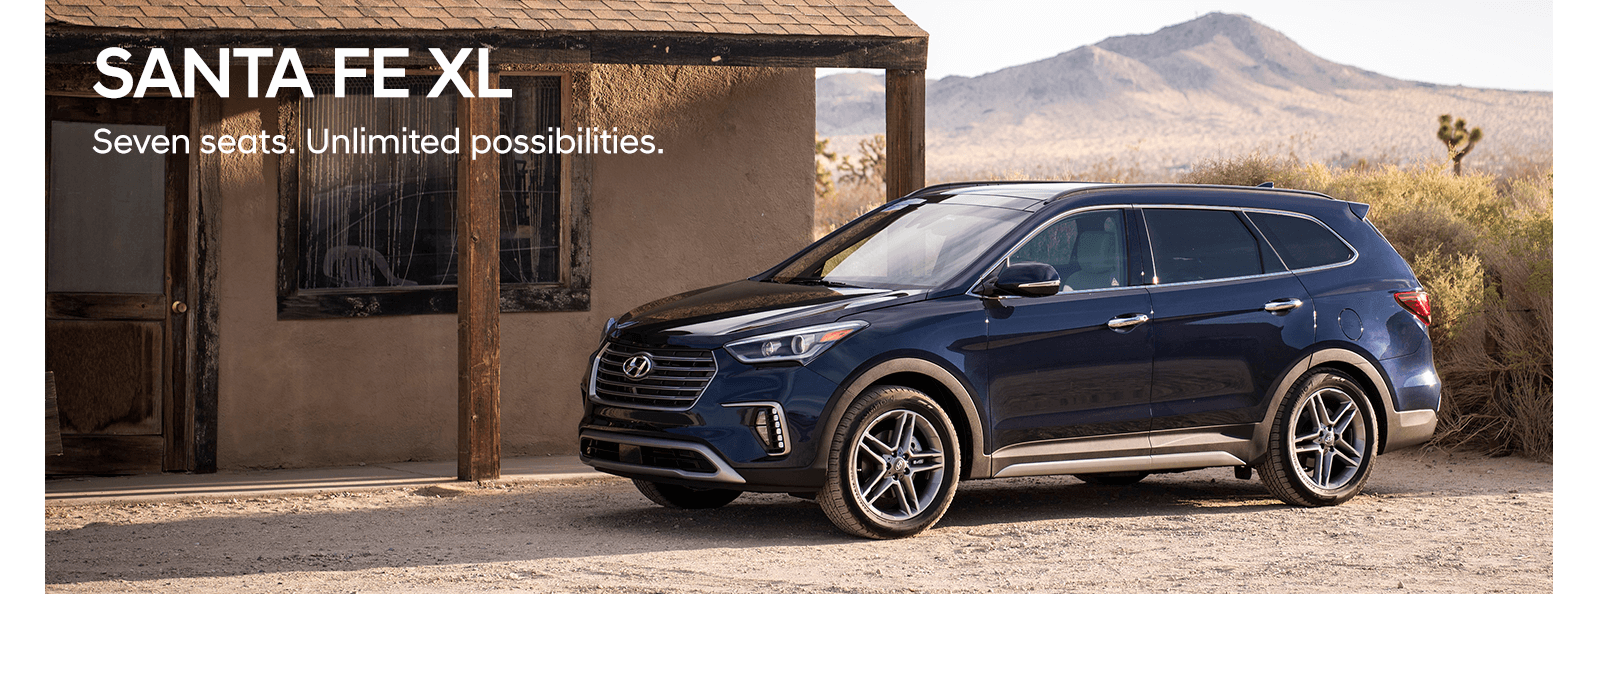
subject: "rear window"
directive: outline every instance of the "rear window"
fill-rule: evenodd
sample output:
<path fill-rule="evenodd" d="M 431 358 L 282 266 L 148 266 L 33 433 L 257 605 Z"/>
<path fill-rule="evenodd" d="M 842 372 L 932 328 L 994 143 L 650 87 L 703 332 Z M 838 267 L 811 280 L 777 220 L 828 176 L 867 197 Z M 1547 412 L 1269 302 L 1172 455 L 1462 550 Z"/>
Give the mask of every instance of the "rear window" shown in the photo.
<path fill-rule="evenodd" d="M 1343 262 L 1351 258 L 1354 253 L 1331 230 L 1316 222 L 1300 217 L 1270 213 L 1248 212 L 1249 217 L 1279 254 L 1289 269 L 1304 269 Z"/>

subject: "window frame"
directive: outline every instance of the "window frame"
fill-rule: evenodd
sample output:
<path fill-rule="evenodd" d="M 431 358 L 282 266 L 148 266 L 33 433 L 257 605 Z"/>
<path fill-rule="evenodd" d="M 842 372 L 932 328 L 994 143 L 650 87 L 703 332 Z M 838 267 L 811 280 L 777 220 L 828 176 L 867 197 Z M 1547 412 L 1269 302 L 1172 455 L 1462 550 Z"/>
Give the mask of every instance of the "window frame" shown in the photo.
<path fill-rule="evenodd" d="M 277 96 L 277 133 L 286 134 L 291 152 L 277 155 L 278 173 L 277 315 L 279 320 L 336 319 L 356 317 L 457 313 L 457 285 L 314 289 L 301 289 L 298 270 L 301 244 L 301 225 L 299 207 L 299 155 L 304 146 L 299 125 L 299 105 L 303 96 L 296 89 Z M 560 206 L 561 259 L 559 280 L 551 284 L 500 284 L 499 308 L 502 313 L 590 311 L 591 299 L 591 194 L 592 160 L 588 154 L 561 155 Z M 590 126 L 591 65 L 538 65 L 496 64 L 491 73 L 495 87 L 500 76 L 559 76 L 561 87 L 560 127 L 564 132 Z M 406 69 L 406 75 L 438 75 L 437 69 Z M 331 69 L 311 68 L 308 72 L 331 73 Z M 498 165 L 498 155 L 491 158 Z"/>

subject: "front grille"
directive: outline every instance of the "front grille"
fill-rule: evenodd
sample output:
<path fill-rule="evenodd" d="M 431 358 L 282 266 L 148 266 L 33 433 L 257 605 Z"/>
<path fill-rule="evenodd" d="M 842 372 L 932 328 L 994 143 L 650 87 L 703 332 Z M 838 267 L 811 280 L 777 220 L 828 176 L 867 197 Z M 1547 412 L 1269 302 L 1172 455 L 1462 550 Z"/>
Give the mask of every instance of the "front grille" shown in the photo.
<path fill-rule="evenodd" d="M 707 474 L 716 472 L 716 466 L 702 455 L 692 450 L 652 446 L 635 446 L 588 438 L 581 440 L 581 453 L 591 459 Z"/>
<path fill-rule="evenodd" d="M 716 364 L 711 350 L 671 347 L 648 348 L 612 342 L 606 345 L 599 356 L 595 370 L 594 393 L 601 401 L 624 406 L 665 409 L 685 409 L 692 407 L 716 373 Z M 628 359 L 641 354 L 649 354 L 654 368 L 640 379 L 629 378 L 623 372 L 623 365 Z"/>

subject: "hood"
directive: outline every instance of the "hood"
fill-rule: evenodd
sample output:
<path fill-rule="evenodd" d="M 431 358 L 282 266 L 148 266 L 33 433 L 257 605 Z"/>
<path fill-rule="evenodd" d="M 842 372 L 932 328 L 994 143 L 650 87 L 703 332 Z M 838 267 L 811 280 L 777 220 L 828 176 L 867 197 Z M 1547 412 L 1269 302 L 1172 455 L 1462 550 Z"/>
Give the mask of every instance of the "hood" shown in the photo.
<path fill-rule="evenodd" d="M 925 293 L 920 291 L 802 285 L 743 280 L 670 296 L 641 306 L 619 317 L 612 337 L 634 344 L 719 344 L 730 340 L 788 328 L 836 321 L 847 314 L 885 306 Z"/>

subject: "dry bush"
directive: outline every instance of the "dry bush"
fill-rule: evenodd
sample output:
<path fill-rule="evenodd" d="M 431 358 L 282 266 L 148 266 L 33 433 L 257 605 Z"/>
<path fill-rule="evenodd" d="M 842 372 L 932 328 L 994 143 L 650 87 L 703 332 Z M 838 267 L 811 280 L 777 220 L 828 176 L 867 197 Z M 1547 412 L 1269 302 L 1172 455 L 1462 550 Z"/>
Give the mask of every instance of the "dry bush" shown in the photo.
<path fill-rule="evenodd" d="M 1041 164 L 1026 168 L 1010 168 L 1002 169 L 978 168 L 937 170 L 928 177 L 927 185 L 975 181 L 1084 181 L 1126 183 L 1169 180 L 1154 175 L 1136 164 L 1110 158 L 1081 164 Z M 884 185 L 880 175 L 852 173 L 845 164 L 862 165 L 847 157 L 838 164 L 838 173 L 833 175 L 836 186 L 825 193 L 817 192 L 813 223 L 813 239 L 823 236 L 864 213 L 886 202 Z M 865 168 L 880 168 L 881 162 L 872 167 L 867 142 L 863 140 L 861 147 Z"/>
<path fill-rule="evenodd" d="M 1179 179 L 1184 183 L 1248 186 L 1256 186 L 1271 181 L 1276 187 L 1307 189 L 1297 158 L 1271 156 L 1256 152 L 1240 157 L 1204 160 L 1194 165 L 1193 169 Z"/>
<path fill-rule="evenodd" d="M 840 180 L 830 195 L 816 197 L 814 213 L 812 239 L 818 239 L 868 211 L 886 202 L 883 183 L 854 183 Z"/>
<path fill-rule="evenodd" d="M 929 175 L 929 185 L 939 183 L 994 181 L 1068 181 L 1116 183 L 1156 182 L 1170 180 L 1166 173 L 1150 171 L 1137 160 L 1111 157 L 1087 161 L 1057 161 L 1021 167 L 994 168 L 990 167 L 949 167 L 933 170 Z"/>

